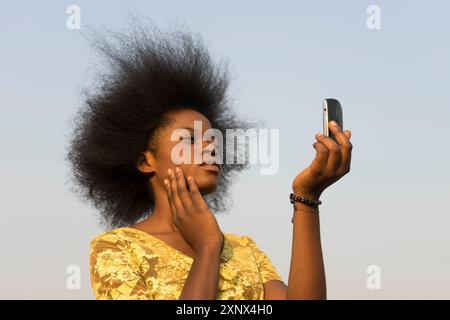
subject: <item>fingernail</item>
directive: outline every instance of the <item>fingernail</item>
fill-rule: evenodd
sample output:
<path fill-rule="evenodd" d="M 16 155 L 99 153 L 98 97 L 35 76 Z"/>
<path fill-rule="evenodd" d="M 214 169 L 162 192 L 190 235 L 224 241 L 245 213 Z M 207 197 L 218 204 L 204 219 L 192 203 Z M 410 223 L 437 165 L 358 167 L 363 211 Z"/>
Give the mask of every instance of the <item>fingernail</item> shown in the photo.
<path fill-rule="evenodd" d="M 168 183 L 168 181 L 166 177 L 164 180 L 164 184 L 167 185 Z"/>
<path fill-rule="evenodd" d="M 320 133 L 316 133 L 316 137 L 321 137 L 323 135 Z"/>
<path fill-rule="evenodd" d="M 331 122 L 330 120 L 331 125 L 336 126 L 337 126 L 337 123 L 336 122 L 332 120 Z"/>
<path fill-rule="evenodd" d="M 178 174 L 180 172 L 180 168 L 178 167 L 177 166 L 175 170 Z"/>
<path fill-rule="evenodd" d="M 169 176 L 171 176 L 172 172 L 172 171 L 169 167 L 168 172 Z"/>

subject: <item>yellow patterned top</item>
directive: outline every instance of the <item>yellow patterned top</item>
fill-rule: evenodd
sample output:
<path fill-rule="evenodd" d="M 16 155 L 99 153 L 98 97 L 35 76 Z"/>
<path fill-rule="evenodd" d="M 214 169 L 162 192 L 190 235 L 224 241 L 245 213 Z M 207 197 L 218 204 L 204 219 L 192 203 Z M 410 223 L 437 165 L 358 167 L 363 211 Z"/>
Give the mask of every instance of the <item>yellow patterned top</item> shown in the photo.
<path fill-rule="evenodd" d="M 91 285 L 96 299 L 135 299 L 178 300 L 193 261 L 193 259 L 158 238 L 143 231 L 132 228 L 124 227 L 102 233 L 92 240 L 90 244 L 90 269 Z M 261 300 L 265 297 L 263 284 L 271 280 L 283 280 L 268 257 L 249 236 L 240 236 L 224 232 L 224 245 L 220 260 L 218 291 L 218 300 Z"/>

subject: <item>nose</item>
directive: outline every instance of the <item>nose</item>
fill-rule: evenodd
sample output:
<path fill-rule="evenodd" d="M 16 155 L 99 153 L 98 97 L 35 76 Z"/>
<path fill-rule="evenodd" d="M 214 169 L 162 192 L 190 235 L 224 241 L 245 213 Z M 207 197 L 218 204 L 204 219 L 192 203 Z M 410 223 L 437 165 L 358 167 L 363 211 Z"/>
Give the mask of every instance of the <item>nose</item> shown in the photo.
<path fill-rule="evenodd" d="M 202 154 L 204 159 L 210 159 L 208 158 L 214 159 L 214 162 L 217 162 L 216 155 L 216 148 L 217 144 L 214 140 L 214 137 L 212 138 L 213 140 L 211 141 L 205 141 L 204 143 L 203 150 L 203 154 Z"/>

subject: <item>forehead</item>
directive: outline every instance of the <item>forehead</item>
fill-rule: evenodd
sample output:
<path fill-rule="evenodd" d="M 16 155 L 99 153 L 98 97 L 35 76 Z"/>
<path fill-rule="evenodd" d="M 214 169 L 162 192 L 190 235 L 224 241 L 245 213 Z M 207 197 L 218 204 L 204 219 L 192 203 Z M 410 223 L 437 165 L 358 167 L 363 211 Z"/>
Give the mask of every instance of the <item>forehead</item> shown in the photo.
<path fill-rule="evenodd" d="M 195 121 L 201 121 L 201 125 L 202 131 L 211 128 L 210 122 L 204 115 L 199 112 L 192 109 L 179 109 L 181 110 L 176 110 L 168 112 L 166 116 L 170 120 L 170 124 L 167 126 L 171 129 L 184 128 L 194 128 Z"/>

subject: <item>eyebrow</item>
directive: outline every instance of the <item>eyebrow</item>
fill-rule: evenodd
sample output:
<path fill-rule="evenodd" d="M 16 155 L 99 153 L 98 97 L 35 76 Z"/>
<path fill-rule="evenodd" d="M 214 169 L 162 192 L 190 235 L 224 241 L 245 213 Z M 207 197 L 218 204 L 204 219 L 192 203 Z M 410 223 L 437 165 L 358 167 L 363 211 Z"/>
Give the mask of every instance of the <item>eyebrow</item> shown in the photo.
<path fill-rule="evenodd" d="M 191 127 L 184 127 L 179 129 L 187 129 L 188 130 L 195 131 L 195 129 Z M 203 130 L 202 134 L 204 132 Z"/>
<path fill-rule="evenodd" d="M 195 129 L 191 127 L 184 127 L 179 129 L 184 129 L 188 130 L 196 132 L 195 131 Z M 204 134 L 204 131 L 201 133 Z"/>

